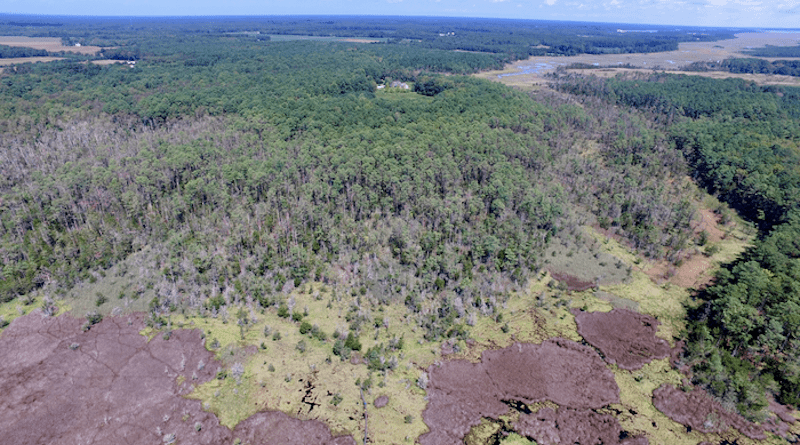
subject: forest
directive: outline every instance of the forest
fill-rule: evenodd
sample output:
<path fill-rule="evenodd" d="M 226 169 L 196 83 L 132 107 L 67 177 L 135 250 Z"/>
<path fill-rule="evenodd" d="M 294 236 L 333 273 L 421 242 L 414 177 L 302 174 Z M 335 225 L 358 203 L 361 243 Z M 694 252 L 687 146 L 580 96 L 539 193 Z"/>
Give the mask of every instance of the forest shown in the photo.
<path fill-rule="evenodd" d="M 670 120 L 665 128 L 675 149 L 683 153 L 696 179 L 711 193 L 728 203 L 760 228 L 760 237 L 740 258 L 719 271 L 715 283 L 699 292 L 699 306 L 691 308 L 686 360 L 693 365 L 695 382 L 706 386 L 710 392 L 735 405 L 739 411 L 752 416 L 766 406 L 765 390 L 775 391 L 782 402 L 796 405 L 800 400 L 800 317 L 800 245 L 797 237 L 800 232 L 800 144 L 799 136 L 800 89 L 786 87 L 760 86 L 737 79 L 715 80 L 700 77 L 656 74 L 640 78 L 603 81 L 596 79 L 561 79 L 561 89 L 647 110 L 663 121 Z"/>
<path fill-rule="evenodd" d="M 759 58 L 732 58 L 723 60 L 719 62 L 696 62 L 686 67 L 686 71 L 725 71 L 733 73 L 762 74 L 772 74 L 792 76 L 796 77 L 800 76 L 800 61 L 796 60 L 778 60 L 770 61 Z"/>
<path fill-rule="evenodd" d="M 691 367 L 693 382 L 751 420 L 763 420 L 768 394 L 791 406 L 800 400 L 800 89 L 654 72 L 606 79 L 556 73 L 550 88 L 525 92 L 468 75 L 536 54 L 622 53 L 676 50 L 679 42 L 728 38 L 737 30 L 658 28 L 656 33 L 618 33 L 618 25 L 526 21 L 429 18 L 287 17 L 208 19 L 81 18 L 0 16 L 0 34 L 63 38 L 64 44 L 101 45 L 99 55 L 58 53 L 62 60 L 4 67 L 0 81 L 0 303 L 23 303 L 41 294 L 46 312 L 73 290 L 105 279 L 112 269 L 136 278 L 118 295 L 91 295 L 98 308 L 109 300 L 146 300 L 148 326 L 158 328 L 171 323 L 170 314 L 222 314 L 249 303 L 301 324 L 300 333 L 323 344 L 328 336 L 296 310 L 290 292 L 320 283 L 355 300 L 347 312 L 348 329 L 324 347 L 343 359 L 384 322 L 371 312 L 398 305 L 429 342 L 465 338 L 480 317 L 501 323 L 498 314 L 510 297 L 547 271 L 549 247 L 584 237 L 582 226 L 605 230 L 644 259 L 679 263 L 683 252 L 699 242 L 691 228 L 697 209 L 692 199 L 695 182 L 759 229 L 757 239 L 738 259 L 722 267 L 712 285 L 697 292 L 689 306 L 683 361 Z M 402 348 L 402 338 L 365 348 L 371 371 L 390 367 L 382 355 Z M 0 46 L 0 58 L 43 55 L 40 51 Z M 734 59 L 725 66 L 742 70 L 749 59 Z M 341 36 L 376 40 L 372 43 L 337 41 Z M 338 38 L 321 40 L 290 39 L 296 35 Z M 243 340 L 248 317 L 238 315 Z M 98 59 L 137 62 L 100 65 Z M 407 82 L 409 89 L 391 87 L 393 81 Z M 103 318 L 95 312 L 88 324 Z"/>

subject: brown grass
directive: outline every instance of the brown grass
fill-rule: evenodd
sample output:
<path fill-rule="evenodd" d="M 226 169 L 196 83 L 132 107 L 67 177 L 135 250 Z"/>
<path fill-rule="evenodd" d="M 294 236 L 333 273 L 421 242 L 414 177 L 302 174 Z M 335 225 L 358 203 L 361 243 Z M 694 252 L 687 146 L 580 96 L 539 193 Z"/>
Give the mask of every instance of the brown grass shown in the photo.
<path fill-rule="evenodd" d="M 95 54 L 102 49 L 97 46 L 83 46 L 79 47 L 73 46 L 64 46 L 60 38 L 38 37 L 10 36 L 0 36 L 0 44 L 9 46 L 39 49 L 56 52 L 61 51 L 73 52 L 74 53 L 91 55 Z"/>

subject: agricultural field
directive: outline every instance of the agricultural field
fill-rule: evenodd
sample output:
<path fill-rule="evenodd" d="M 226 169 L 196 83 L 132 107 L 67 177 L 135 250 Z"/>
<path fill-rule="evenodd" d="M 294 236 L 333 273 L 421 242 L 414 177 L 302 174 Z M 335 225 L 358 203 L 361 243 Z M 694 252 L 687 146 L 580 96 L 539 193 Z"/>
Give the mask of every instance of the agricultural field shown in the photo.
<path fill-rule="evenodd" d="M 44 50 L 52 52 L 58 52 L 62 51 L 88 55 L 94 55 L 102 49 L 97 46 L 64 46 L 61 38 L 41 37 L 11 36 L 0 36 L 0 45 L 19 47 L 31 48 Z"/>

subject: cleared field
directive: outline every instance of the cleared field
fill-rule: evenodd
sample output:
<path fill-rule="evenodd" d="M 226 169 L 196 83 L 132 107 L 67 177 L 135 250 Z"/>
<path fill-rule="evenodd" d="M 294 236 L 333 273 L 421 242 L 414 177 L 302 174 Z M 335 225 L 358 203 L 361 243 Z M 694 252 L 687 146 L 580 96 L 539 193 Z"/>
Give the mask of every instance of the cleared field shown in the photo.
<path fill-rule="evenodd" d="M 125 60 L 106 59 L 104 60 L 95 60 L 89 61 L 92 63 L 98 65 L 104 66 L 116 64 L 123 64 L 128 62 Z"/>
<path fill-rule="evenodd" d="M 6 66 L 15 64 L 31 62 L 31 63 L 40 62 L 48 62 L 57 60 L 61 60 L 64 58 L 54 57 L 25 57 L 21 58 L 8 58 L 0 59 L 0 66 Z"/>
<path fill-rule="evenodd" d="M 604 77 L 611 77 L 621 72 L 664 70 L 674 71 L 685 74 L 722 78 L 737 77 L 763 84 L 800 85 L 800 80 L 788 76 L 735 74 L 724 72 L 692 72 L 680 71 L 684 67 L 694 62 L 707 61 L 720 61 L 726 58 L 741 57 L 754 57 L 741 51 L 766 45 L 781 46 L 792 46 L 800 44 L 800 33 L 740 33 L 733 39 L 711 42 L 681 42 L 677 51 L 650 53 L 614 54 L 597 55 L 585 54 L 566 57 L 551 56 L 533 57 L 507 65 L 505 69 L 500 71 L 489 71 L 476 75 L 479 77 L 499 81 L 507 85 L 528 88 L 540 86 L 546 83 L 543 75 L 573 64 L 583 64 L 604 67 L 625 66 L 618 68 L 569 70 Z M 773 58 L 763 58 L 767 60 L 777 60 Z"/>
<path fill-rule="evenodd" d="M 102 49 L 97 46 L 64 46 L 60 38 L 40 37 L 10 36 L 0 36 L 0 45 L 31 48 L 57 52 L 58 51 L 64 51 L 82 54 L 86 54 L 90 55 L 95 54 Z"/>

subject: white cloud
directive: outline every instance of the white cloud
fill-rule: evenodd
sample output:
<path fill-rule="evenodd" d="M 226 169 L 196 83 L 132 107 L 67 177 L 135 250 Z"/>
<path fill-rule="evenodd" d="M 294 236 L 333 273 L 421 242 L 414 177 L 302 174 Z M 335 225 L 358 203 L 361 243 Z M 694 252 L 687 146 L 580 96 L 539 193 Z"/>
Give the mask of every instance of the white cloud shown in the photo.
<path fill-rule="evenodd" d="M 550 6 L 553 6 L 556 2 L 556 0 L 545 0 L 545 3 Z"/>

